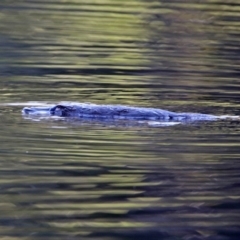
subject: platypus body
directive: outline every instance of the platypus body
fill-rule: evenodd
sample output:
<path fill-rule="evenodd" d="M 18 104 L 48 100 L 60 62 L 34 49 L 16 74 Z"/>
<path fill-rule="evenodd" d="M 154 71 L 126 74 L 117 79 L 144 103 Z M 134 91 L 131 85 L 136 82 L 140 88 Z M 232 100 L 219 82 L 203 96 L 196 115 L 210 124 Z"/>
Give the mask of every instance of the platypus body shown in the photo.
<path fill-rule="evenodd" d="M 228 118 L 234 118 L 234 116 L 217 116 L 209 114 L 193 113 L 180 113 L 154 108 L 137 107 L 121 105 L 100 105 L 89 103 L 74 103 L 72 104 L 58 104 L 53 106 L 43 107 L 27 107 L 23 108 L 22 112 L 24 115 L 49 116 L 53 116 L 73 118 L 90 119 L 113 119 L 134 120 L 173 121 L 183 122 L 184 121 L 208 121 L 221 119 Z"/>

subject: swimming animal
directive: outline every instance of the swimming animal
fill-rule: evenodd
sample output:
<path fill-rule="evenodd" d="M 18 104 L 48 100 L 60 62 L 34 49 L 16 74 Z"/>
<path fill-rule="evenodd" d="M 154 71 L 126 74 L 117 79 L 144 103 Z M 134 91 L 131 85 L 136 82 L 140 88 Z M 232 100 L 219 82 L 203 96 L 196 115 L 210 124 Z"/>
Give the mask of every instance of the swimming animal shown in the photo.
<path fill-rule="evenodd" d="M 103 119 L 136 120 L 142 120 L 178 122 L 197 121 L 209 121 L 221 119 L 239 119 L 239 116 L 217 116 L 209 114 L 193 113 L 179 113 L 155 108 L 137 107 L 121 105 L 100 105 L 89 103 L 74 103 L 70 104 L 69 103 L 65 104 L 58 104 L 53 106 L 39 107 L 27 107 L 23 108 L 22 112 L 24 115 L 39 116 L 52 116 L 65 117 L 87 119 Z"/>

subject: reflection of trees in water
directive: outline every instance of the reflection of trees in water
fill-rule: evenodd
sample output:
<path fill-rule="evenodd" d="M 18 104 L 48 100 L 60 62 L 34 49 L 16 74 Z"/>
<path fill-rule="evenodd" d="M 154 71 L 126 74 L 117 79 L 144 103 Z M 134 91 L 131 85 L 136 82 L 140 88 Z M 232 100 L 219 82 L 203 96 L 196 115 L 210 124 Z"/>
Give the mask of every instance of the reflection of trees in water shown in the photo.
<path fill-rule="evenodd" d="M 146 43 L 145 47 L 148 48 L 148 55 L 151 68 L 156 69 L 152 74 L 152 83 L 160 87 L 152 89 L 149 95 L 161 101 L 161 105 L 167 104 L 171 106 L 175 104 L 187 106 L 187 111 L 202 111 L 195 106 L 207 108 L 207 112 L 212 112 L 212 106 L 218 107 L 221 102 L 226 102 L 226 98 L 229 97 L 227 90 L 234 87 L 229 85 L 237 71 L 237 65 L 236 58 L 231 54 L 238 46 L 237 32 L 237 27 L 236 22 L 236 18 L 226 18 L 230 14 L 226 9 L 231 8 L 231 5 L 216 5 L 207 1 L 199 3 L 169 2 L 155 2 L 149 3 L 149 13 L 144 16 L 146 32 Z"/>
<path fill-rule="evenodd" d="M 175 77 L 180 81 L 183 76 L 187 75 L 196 76 L 202 76 L 203 72 L 210 71 L 206 61 L 211 50 L 211 45 L 214 40 L 214 29 L 210 26 L 213 22 L 213 17 L 206 11 L 197 9 L 197 3 L 196 6 L 188 4 L 181 6 L 181 4 L 175 5 L 174 3 L 170 4 L 159 4 L 158 8 L 158 13 L 155 8 L 152 9 L 152 13 L 148 15 L 146 22 L 148 29 L 148 46 L 151 53 L 153 62 L 152 65 L 159 69 L 167 69 L 170 71 L 177 73 Z M 202 5 L 202 8 L 207 8 L 207 6 Z M 192 80 L 189 84 L 194 84 Z"/>

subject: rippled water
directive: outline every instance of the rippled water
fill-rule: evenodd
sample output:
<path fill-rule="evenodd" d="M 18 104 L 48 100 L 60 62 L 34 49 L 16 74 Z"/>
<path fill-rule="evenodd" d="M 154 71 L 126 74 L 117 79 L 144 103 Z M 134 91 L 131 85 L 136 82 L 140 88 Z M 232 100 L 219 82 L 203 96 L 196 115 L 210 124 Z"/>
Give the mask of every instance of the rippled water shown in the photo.
<path fill-rule="evenodd" d="M 175 111 L 209 113 L 217 115 L 240 115 L 239 91 L 240 87 L 239 73 L 240 51 L 240 5 L 238 1 L 143 1 L 137 0 L 121 1 L 105 0 L 73 1 L 1 0 L 0 5 L 0 115 L 0 237 L 6 239 L 114 239 L 214 240 L 240 240 L 240 178 L 239 121 L 228 120 L 186 124 L 167 127 L 150 127 L 146 125 L 133 125 L 92 121 L 74 121 L 47 119 L 26 119 L 21 114 L 21 107 L 28 105 L 38 105 L 62 101 L 91 102 L 102 104 L 123 104 L 148 107 L 157 107 Z"/>

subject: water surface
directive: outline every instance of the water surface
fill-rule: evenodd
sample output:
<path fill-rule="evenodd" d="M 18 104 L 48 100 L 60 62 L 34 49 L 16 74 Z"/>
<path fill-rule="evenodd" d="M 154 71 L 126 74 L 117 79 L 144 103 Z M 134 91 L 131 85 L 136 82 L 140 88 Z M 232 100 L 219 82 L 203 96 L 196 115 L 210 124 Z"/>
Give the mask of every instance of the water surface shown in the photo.
<path fill-rule="evenodd" d="M 142 1 L 138 0 L 120 1 L 103 0 L 95 1 L 54 1 L 20 0 L 16 2 L 5 0 L 0 2 L 0 99 L 1 103 L 0 142 L 0 237 L 12 239 L 119 239 L 214 240 L 236 240 L 240 238 L 240 184 L 239 121 L 228 120 L 185 124 L 168 127 L 150 127 L 146 125 L 138 125 L 85 121 L 71 121 L 48 119 L 27 119 L 21 116 L 21 107 L 29 105 L 54 104 L 60 101 L 91 102 L 101 104 L 123 104 L 148 107 L 156 107 L 179 112 L 198 112 L 219 115 L 240 115 L 239 88 L 239 58 L 240 6 L 238 1 Z"/>

